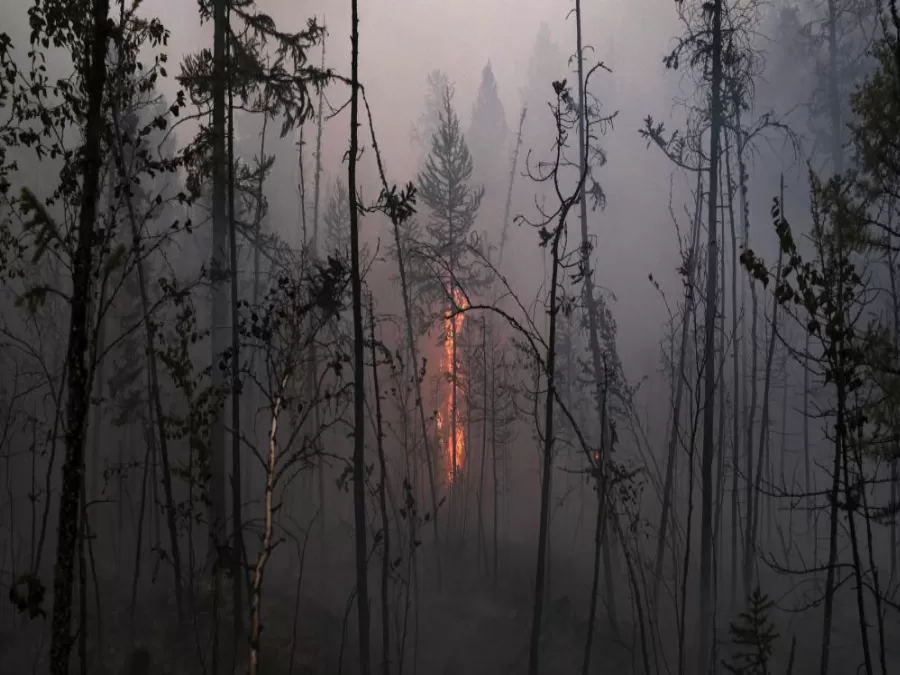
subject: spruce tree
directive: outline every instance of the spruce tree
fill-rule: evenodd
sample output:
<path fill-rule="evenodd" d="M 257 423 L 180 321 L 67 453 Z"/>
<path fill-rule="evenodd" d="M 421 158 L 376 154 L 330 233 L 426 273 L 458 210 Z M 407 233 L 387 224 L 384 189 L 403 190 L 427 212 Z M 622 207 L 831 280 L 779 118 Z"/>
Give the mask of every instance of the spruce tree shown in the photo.
<path fill-rule="evenodd" d="M 775 604 L 757 587 L 749 598 L 748 610 L 741 612 L 739 622 L 730 624 L 729 631 L 735 651 L 730 663 L 723 661 L 723 665 L 729 673 L 736 675 L 767 675 L 770 671 L 769 665 L 778 635 L 769 617 Z"/>
<path fill-rule="evenodd" d="M 497 84 L 490 61 L 483 69 L 481 81 L 473 108 L 470 128 L 467 137 L 472 149 L 475 175 L 479 182 L 484 184 L 491 200 L 498 199 L 502 194 L 502 187 L 505 183 L 508 169 L 508 163 L 505 150 L 508 133 L 508 128 L 505 110 L 499 97 Z M 498 196 L 492 195 L 496 191 Z"/>
<path fill-rule="evenodd" d="M 529 111 L 525 124 L 524 135 L 534 160 L 549 161 L 552 157 L 553 140 L 555 133 L 555 123 L 548 104 L 548 100 L 551 94 L 548 83 L 567 76 L 566 59 L 558 44 L 554 41 L 548 25 L 542 22 L 539 30 L 529 62 L 527 82 L 521 93 L 522 103 Z M 539 151 L 541 155 L 534 155 Z"/>
<path fill-rule="evenodd" d="M 460 123 L 452 102 L 453 92 L 449 85 L 444 88 L 438 128 L 431 137 L 431 150 L 424 167 L 417 180 L 420 200 L 427 207 L 428 213 L 425 229 L 432 254 L 443 262 L 448 273 L 441 279 L 433 278 L 423 289 L 431 300 L 446 303 L 458 284 L 468 289 L 478 285 L 480 281 L 471 263 L 470 239 L 484 191 L 482 187 L 471 186 L 474 163 L 466 141 L 460 129 Z"/>
<path fill-rule="evenodd" d="M 445 72 L 435 69 L 430 72 L 427 78 L 425 104 L 417 122 L 414 124 L 412 136 L 414 141 L 420 146 L 420 154 L 418 164 L 420 168 L 424 167 L 431 150 L 431 139 L 440 127 L 443 108 L 444 93 L 449 90 L 452 96 L 454 89 L 454 85 Z"/>
<path fill-rule="evenodd" d="M 485 194 L 479 214 L 480 229 L 484 231 L 491 242 L 498 242 L 502 236 L 504 209 L 509 175 L 508 128 L 504 107 L 499 97 L 497 85 L 490 62 L 483 69 L 481 82 L 473 108 L 471 122 L 467 136 L 472 152 L 474 167 L 473 177 L 477 183 L 484 186 Z"/>
<path fill-rule="evenodd" d="M 426 161 L 424 169 L 418 176 L 419 196 L 429 212 L 425 230 L 429 240 L 427 257 L 440 260 L 436 274 L 419 275 L 418 286 L 423 301 L 430 307 L 441 307 L 450 347 L 447 367 L 450 384 L 450 424 L 449 447 L 450 461 L 449 482 L 454 483 L 460 465 L 457 393 L 459 380 L 458 373 L 457 342 L 458 321 L 449 319 L 454 307 L 461 304 L 461 287 L 470 292 L 483 285 L 486 279 L 480 278 L 473 263 L 470 237 L 483 195 L 483 187 L 472 187 L 473 160 L 461 131 L 458 117 L 453 107 L 451 87 L 445 86 L 442 95 L 442 107 L 439 117 L 439 129 L 432 135 L 431 152 Z"/>

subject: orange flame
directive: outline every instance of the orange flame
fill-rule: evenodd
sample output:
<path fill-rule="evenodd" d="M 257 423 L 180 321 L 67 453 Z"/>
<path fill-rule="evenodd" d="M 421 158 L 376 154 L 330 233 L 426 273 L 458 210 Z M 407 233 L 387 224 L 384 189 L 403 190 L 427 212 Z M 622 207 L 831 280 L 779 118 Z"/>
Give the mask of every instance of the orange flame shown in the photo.
<path fill-rule="evenodd" d="M 445 403 L 445 411 L 437 413 L 436 422 L 439 433 L 444 431 L 445 422 L 454 418 L 453 394 L 453 386 L 455 382 L 458 391 L 461 379 L 458 370 L 458 358 L 454 361 L 454 342 L 463 327 L 464 313 L 458 313 L 453 317 L 449 311 L 444 321 L 446 337 L 444 353 L 441 359 L 441 372 L 446 373 L 450 384 Z M 448 483 L 452 484 L 463 464 L 464 459 L 465 439 L 457 393 L 455 435 L 454 439 L 454 425 L 450 423 L 446 424 L 446 462 Z M 455 306 L 464 310 L 468 305 L 464 295 L 457 287 L 453 292 Z"/>

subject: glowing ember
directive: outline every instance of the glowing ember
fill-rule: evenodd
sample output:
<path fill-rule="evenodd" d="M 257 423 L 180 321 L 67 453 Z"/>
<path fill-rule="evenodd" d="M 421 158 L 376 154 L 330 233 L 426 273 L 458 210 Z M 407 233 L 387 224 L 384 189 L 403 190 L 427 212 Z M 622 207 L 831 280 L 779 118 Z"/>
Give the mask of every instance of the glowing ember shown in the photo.
<path fill-rule="evenodd" d="M 444 321 L 446 335 L 445 348 L 441 358 L 441 372 L 447 374 L 450 385 L 446 395 L 444 410 L 438 412 L 436 419 L 438 431 L 445 433 L 446 455 L 446 468 L 448 483 L 453 483 L 463 464 L 465 443 L 464 432 L 460 412 L 458 391 L 461 379 L 458 370 L 458 357 L 454 363 L 454 341 L 461 331 L 465 314 L 459 313 L 452 317 L 449 311 Z M 458 289 L 454 289 L 453 294 L 456 306 L 463 310 L 468 306 L 464 294 Z M 457 396 L 455 415 L 455 439 L 454 436 L 454 426 L 451 421 L 454 417 L 454 383 L 457 390 Z"/>

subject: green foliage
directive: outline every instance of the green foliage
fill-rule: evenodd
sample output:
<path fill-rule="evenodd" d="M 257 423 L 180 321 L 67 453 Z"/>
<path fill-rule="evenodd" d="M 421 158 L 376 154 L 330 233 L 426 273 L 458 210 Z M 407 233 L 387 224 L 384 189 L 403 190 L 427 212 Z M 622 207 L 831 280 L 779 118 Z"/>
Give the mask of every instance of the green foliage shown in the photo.
<path fill-rule="evenodd" d="M 730 624 L 729 631 L 735 650 L 730 663 L 722 661 L 727 671 L 736 675 L 769 675 L 770 670 L 769 666 L 778 635 L 769 617 L 774 605 L 758 586 L 750 596 L 748 608 L 740 614 L 738 622 Z"/>

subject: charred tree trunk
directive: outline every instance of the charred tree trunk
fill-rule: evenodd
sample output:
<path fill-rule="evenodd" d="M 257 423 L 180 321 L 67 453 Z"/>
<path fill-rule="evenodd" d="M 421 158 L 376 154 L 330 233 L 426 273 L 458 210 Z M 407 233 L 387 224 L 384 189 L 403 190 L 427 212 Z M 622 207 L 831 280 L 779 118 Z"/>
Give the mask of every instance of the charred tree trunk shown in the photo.
<path fill-rule="evenodd" d="M 322 164 L 322 137 L 324 122 L 323 116 L 324 96 L 324 87 L 320 87 L 318 93 L 316 147 L 316 157 L 314 183 L 313 218 L 313 230 L 310 244 L 313 260 L 319 260 L 318 242 L 320 213 L 321 180 L 323 171 Z M 327 531 L 326 510 L 325 479 L 325 465 L 320 456 L 317 471 L 318 479 L 319 515 L 320 535 L 323 539 Z M 319 381 L 319 371 L 317 353 L 317 342 L 313 340 L 310 347 L 310 376 L 312 384 Z M 320 402 L 314 391 L 310 391 L 314 406 L 313 421 L 315 429 L 317 450 L 319 450 L 318 435 L 321 424 Z M 325 72 L 326 42 L 326 35 L 322 35 L 321 70 Z"/>
<path fill-rule="evenodd" d="M 739 500 L 740 432 L 740 357 L 743 344 L 743 333 L 739 332 L 743 327 L 743 315 L 739 320 L 738 297 L 738 267 L 739 263 L 736 226 L 734 210 L 734 187 L 732 181 L 730 147 L 726 139 L 726 173 L 731 244 L 731 298 L 732 328 L 732 429 L 731 494 L 731 523 L 730 602 L 733 610 L 737 596 L 738 578 Z"/>
<path fill-rule="evenodd" d="M 603 409 L 607 394 L 608 385 L 604 370 L 603 356 L 599 339 L 600 319 L 594 287 L 590 258 L 591 250 L 587 222 L 587 196 L 583 190 L 579 201 L 581 244 L 581 272 L 583 276 L 583 292 L 588 315 L 588 332 L 591 361 L 595 390 L 595 404 L 598 410 L 598 417 L 603 420 L 606 414 Z M 578 131 L 579 137 L 579 172 L 584 176 L 590 169 L 586 166 L 589 155 L 588 140 L 586 132 L 587 121 L 582 34 L 581 0 L 576 0 L 575 7 L 579 97 L 580 110 Z M 615 628 L 617 621 L 614 589 L 609 581 L 611 573 L 610 564 L 609 538 L 604 537 L 603 542 L 606 549 L 604 556 L 607 572 L 606 578 L 607 584 L 606 592 L 611 623 Z M 602 466 L 606 458 L 601 456 L 597 462 Z M 605 428 L 600 428 L 601 439 L 606 433 Z"/>
<path fill-rule="evenodd" d="M 240 354 L 238 266 L 235 201 L 234 150 L 234 115 L 231 44 L 229 39 L 227 46 L 228 66 L 227 92 L 228 96 L 228 215 L 231 339 L 230 371 L 231 379 L 232 449 L 231 480 L 232 540 L 233 642 L 236 664 L 243 658 L 244 624 L 242 585 L 244 554 L 242 506 L 241 435 L 241 403 L 242 387 L 240 377 Z M 257 224 L 261 215 L 263 171 L 260 170 L 258 189 L 257 214 Z M 261 167 L 265 159 L 264 154 L 267 114 L 263 122 L 260 158 Z"/>
<path fill-rule="evenodd" d="M 511 164 L 509 180 L 504 211 L 504 217 L 498 256 L 498 264 L 502 264 L 504 248 L 507 240 L 512 200 L 512 196 L 519 154 L 523 140 L 523 127 L 527 111 L 527 108 L 523 108 L 520 114 L 519 125 L 516 142 Z"/>
<path fill-rule="evenodd" d="M 767 350 L 761 414 L 761 425 L 754 488 L 757 497 L 754 502 L 755 507 L 748 522 L 748 545 L 746 553 L 747 563 L 750 567 L 750 576 L 744 580 L 752 582 L 753 571 L 756 555 L 759 526 L 760 502 L 760 489 L 765 462 L 767 457 L 769 417 L 769 396 L 771 385 L 772 369 L 777 333 L 778 302 L 773 300 L 772 315 L 769 332 L 769 342 Z M 779 253 L 775 279 L 775 289 L 780 284 L 783 261 L 783 255 Z"/>
<path fill-rule="evenodd" d="M 125 202 L 132 238 L 140 296 L 150 388 L 150 394 L 152 401 L 152 416 L 155 420 L 163 471 L 162 481 L 166 502 L 166 519 L 171 548 L 177 613 L 179 622 L 183 620 L 183 588 L 181 574 L 181 564 L 176 517 L 176 509 L 172 487 L 172 474 L 159 379 L 154 329 L 152 320 L 147 278 L 140 244 L 141 238 L 133 203 L 130 198 L 126 198 Z M 113 150 L 119 178 L 122 185 L 126 185 L 128 180 L 122 148 L 119 143 L 113 143 Z M 113 121 L 118 137 L 122 138 L 117 111 L 114 107 L 113 112 Z"/>
<path fill-rule="evenodd" d="M 714 659 L 711 648 L 712 609 L 711 602 L 713 499 L 712 469 L 715 451 L 715 412 L 714 397 L 716 384 L 715 361 L 715 331 L 718 284 L 717 280 L 718 260 L 718 190 L 720 142 L 722 119 L 722 0 L 714 0 L 712 8 L 712 73 L 710 111 L 711 124 L 710 133 L 709 170 L 707 267 L 704 350 L 704 403 L 701 469 L 702 500 L 700 550 L 700 628 L 699 675 L 706 675 Z"/>
<path fill-rule="evenodd" d="M 85 361 L 88 345 L 88 310 L 93 262 L 93 240 L 102 165 L 103 105 L 107 76 L 106 66 L 109 0 L 94 0 L 91 5 L 91 27 L 85 45 L 84 81 L 88 97 L 82 159 L 82 190 L 79 210 L 77 246 L 72 263 L 72 293 L 70 301 L 70 320 L 66 361 L 68 371 L 67 420 L 65 435 L 65 459 L 63 464 L 58 523 L 57 557 L 54 578 L 50 657 L 51 675 L 68 675 L 72 643 L 71 626 L 74 577 L 74 562 L 79 531 L 79 505 L 84 469 L 84 449 L 89 388 L 89 370 Z"/>
<path fill-rule="evenodd" d="M 561 235 L 565 227 L 565 213 L 563 213 L 554 233 L 551 248 L 552 271 L 551 276 L 549 318 L 549 340 L 546 366 L 547 388 L 545 407 L 544 444 L 542 455 L 542 473 L 539 533 L 534 598 L 529 653 L 528 675 L 538 675 L 539 671 L 540 639 L 545 595 L 549 526 L 551 474 L 553 466 L 554 417 L 556 385 L 555 378 L 556 348 L 556 329 L 558 310 L 558 296 L 557 291 L 559 271 L 559 250 Z"/>
<path fill-rule="evenodd" d="M 398 222 L 393 222 L 392 226 L 397 254 L 405 319 L 405 325 L 407 344 L 412 362 L 416 402 L 422 434 L 428 475 L 431 506 L 431 517 L 434 536 L 435 552 L 437 567 L 437 581 L 439 589 L 441 584 L 441 568 L 440 541 L 438 521 L 438 504 L 433 457 L 430 445 L 428 426 L 425 414 L 417 352 L 412 322 L 412 318 L 404 250 Z"/>
<path fill-rule="evenodd" d="M 387 469 L 383 441 L 382 413 L 381 408 L 375 335 L 375 323 L 374 300 L 370 294 L 370 329 L 371 351 L 376 417 L 376 431 L 377 435 L 376 444 L 378 454 L 380 477 L 378 492 L 382 532 L 381 602 L 382 638 L 382 669 L 383 675 L 390 675 L 390 623 L 388 590 L 390 563 L 391 565 L 390 532 L 386 497 L 387 487 Z"/>
<path fill-rule="evenodd" d="M 657 537 L 653 583 L 653 607 L 658 609 L 659 595 L 663 570 L 663 563 L 670 513 L 672 506 L 678 443 L 680 438 L 683 396 L 686 377 L 685 371 L 687 356 L 688 335 L 695 311 L 696 297 L 696 261 L 699 248 L 700 222 L 703 185 L 702 174 L 698 172 L 697 179 L 694 220 L 692 226 L 691 243 L 687 258 L 685 300 L 682 318 L 678 362 L 673 372 L 674 397 L 672 411 L 672 419 L 667 451 L 666 472 L 664 482 L 659 532 Z"/>
<path fill-rule="evenodd" d="M 212 241 L 211 264 L 212 285 L 211 348 L 212 384 L 214 389 L 223 390 L 225 385 L 223 371 L 218 365 L 229 343 L 227 327 L 229 314 L 229 300 L 225 282 L 228 266 L 228 243 L 227 185 L 228 181 L 226 93 L 227 77 L 226 45 L 227 39 L 227 0 L 214 0 L 214 36 L 212 92 L 213 101 L 212 120 Z M 220 560 L 226 546 L 225 447 L 225 407 L 215 410 L 210 430 L 210 477 L 209 550 L 207 556 L 207 573 L 214 572 L 217 578 L 215 585 L 218 594 L 220 583 Z"/>
<path fill-rule="evenodd" d="M 348 187 L 350 202 L 350 231 L 354 366 L 354 422 L 353 489 L 356 560 L 356 600 L 358 615 L 358 626 L 360 675 L 371 675 L 370 646 L 370 615 L 367 570 L 366 494 L 365 437 L 364 346 L 361 274 L 360 264 L 359 207 L 357 200 L 357 163 L 359 151 L 358 133 L 359 129 L 359 92 L 358 61 L 359 57 L 358 0 L 351 0 L 351 65 L 350 142 L 348 166 Z"/>

